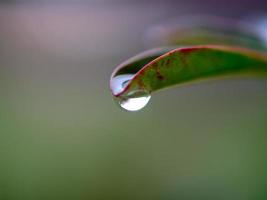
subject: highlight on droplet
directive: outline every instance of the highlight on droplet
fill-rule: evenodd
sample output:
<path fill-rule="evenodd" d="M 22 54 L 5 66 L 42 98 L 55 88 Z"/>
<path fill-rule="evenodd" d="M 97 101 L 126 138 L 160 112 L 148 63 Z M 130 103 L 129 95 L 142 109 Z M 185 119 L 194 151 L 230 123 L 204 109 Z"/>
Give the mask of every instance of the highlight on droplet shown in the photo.
<path fill-rule="evenodd" d="M 145 107 L 148 103 L 151 97 L 151 96 L 148 92 L 140 90 L 136 91 L 133 91 L 128 94 L 128 95 L 121 97 L 116 97 L 115 100 L 117 101 L 121 108 L 122 108 L 128 111 L 136 111 L 140 110 Z"/>

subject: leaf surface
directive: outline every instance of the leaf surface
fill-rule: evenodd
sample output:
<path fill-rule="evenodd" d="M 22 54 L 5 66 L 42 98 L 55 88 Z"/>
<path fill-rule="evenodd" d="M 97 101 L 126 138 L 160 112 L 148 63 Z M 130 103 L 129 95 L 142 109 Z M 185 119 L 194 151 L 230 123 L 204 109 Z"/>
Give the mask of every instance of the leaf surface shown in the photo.
<path fill-rule="evenodd" d="M 139 90 L 144 90 L 150 93 L 168 87 L 197 81 L 205 79 L 215 79 L 224 76 L 252 75 L 267 77 L 267 57 L 265 53 L 244 48 L 227 46 L 204 45 L 206 46 L 196 46 L 177 48 L 170 50 L 170 48 L 156 49 L 145 52 L 134 57 L 123 63 L 116 68 L 111 76 L 110 87 L 113 95 L 118 97 L 129 94 L 129 92 Z M 132 75 L 130 79 L 120 90 L 116 90 L 116 83 L 113 82 L 119 75 Z"/>

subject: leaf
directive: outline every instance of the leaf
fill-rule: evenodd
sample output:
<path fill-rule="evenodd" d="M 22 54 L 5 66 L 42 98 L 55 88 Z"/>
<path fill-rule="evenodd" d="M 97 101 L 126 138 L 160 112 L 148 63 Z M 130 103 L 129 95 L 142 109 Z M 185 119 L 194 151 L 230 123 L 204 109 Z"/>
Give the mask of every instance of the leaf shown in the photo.
<path fill-rule="evenodd" d="M 248 47 L 251 49 L 266 50 L 266 41 L 263 37 L 263 34 L 256 25 L 259 22 L 251 23 L 246 22 L 248 21 L 243 21 L 226 18 L 211 16 L 199 15 L 201 16 L 191 16 L 179 17 L 178 19 L 174 19 L 168 22 L 165 21 L 164 24 L 155 25 L 149 28 L 146 32 L 146 43 L 150 46 L 156 46 L 175 45 L 177 44 L 185 46 L 192 45 L 203 45 L 207 44 L 211 45 L 233 45 L 237 46 Z"/>
<path fill-rule="evenodd" d="M 267 77 L 267 54 L 257 51 L 244 48 L 227 46 L 206 45 L 204 46 L 195 46 L 178 48 L 170 50 L 170 48 L 156 49 L 145 52 L 134 57 L 123 63 L 116 68 L 111 76 L 110 87 L 113 95 L 117 97 L 126 95 L 133 91 L 142 90 L 150 93 L 168 87 L 197 81 L 205 79 L 211 79 L 218 78 L 222 76 L 244 75 L 245 74 L 250 76 L 254 75 Z M 120 75 L 126 75 L 128 74 L 132 75 L 128 82 L 118 90 L 116 89 L 117 85 L 116 78 Z"/>

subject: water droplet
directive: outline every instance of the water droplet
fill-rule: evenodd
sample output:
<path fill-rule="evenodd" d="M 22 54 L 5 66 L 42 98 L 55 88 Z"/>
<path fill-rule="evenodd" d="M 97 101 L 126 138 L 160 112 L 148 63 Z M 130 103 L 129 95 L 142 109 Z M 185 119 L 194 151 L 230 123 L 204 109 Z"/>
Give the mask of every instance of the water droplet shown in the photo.
<path fill-rule="evenodd" d="M 115 97 L 115 101 L 118 103 L 120 107 L 128 111 L 136 111 L 140 110 L 146 106 L 149 101 L 151 97 L 149 92 L 144 90 L 134 90 L 136 91 L 131 91 L 118 97 Z M 129 74 L 125 74 L 123 75 L 119 75 L 115 77 L 111 80 L 111 88 L 113 92 L 115 95 L 118 94 L 123 91 L 127 84 L 132 78 L 135 75 Z"/>
<path fill-rule="evenodd" d="M 136 111 L 140 110 L 146 106 L 149 101 L 151 97 L 151 96 L 149 93 L 149 92 L 142 90 L 138 90 L 136 91 L 132 91 L 126 95 L 118 97 L 115 97 L 116 102 L 117 101 L 121 108 L 122 108 L 128 111 Z"/>

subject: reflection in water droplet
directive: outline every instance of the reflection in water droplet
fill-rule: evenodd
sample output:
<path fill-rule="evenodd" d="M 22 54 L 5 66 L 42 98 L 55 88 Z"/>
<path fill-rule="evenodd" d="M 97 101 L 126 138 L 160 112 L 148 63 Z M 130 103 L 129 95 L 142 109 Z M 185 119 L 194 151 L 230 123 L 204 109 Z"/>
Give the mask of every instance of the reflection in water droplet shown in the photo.
<path fill-rule="evenodd" d="M 151 96 L 150 97 L 150 93 L 144 90 L 134 90 L 136 91 L 131 91 L 126 94 L 121 95 L 123 96 L 115 97 L 115 101 L 120 105 L 120 107 L 128 111 L 137 111 L 145 107 L 149 101 Z M 111 80 L 111 88 L 112 90 L 115 95 L 118 94 L 123 91 L 127 84 L 132 78 L 135 75 L 129 74 L 125 74 L 123 75 L 119 75 L 115 77 Z"/>
<path fill-rule="evenodd" d="M 123 90 L 127 84 L 133 77 L 135 75 L 131 74 L 123 74 L 125 75 L 120 75 L 113 77 L 110 83 L 110 84 L 113 94 L 118 94 L 123 91 Z"/>

